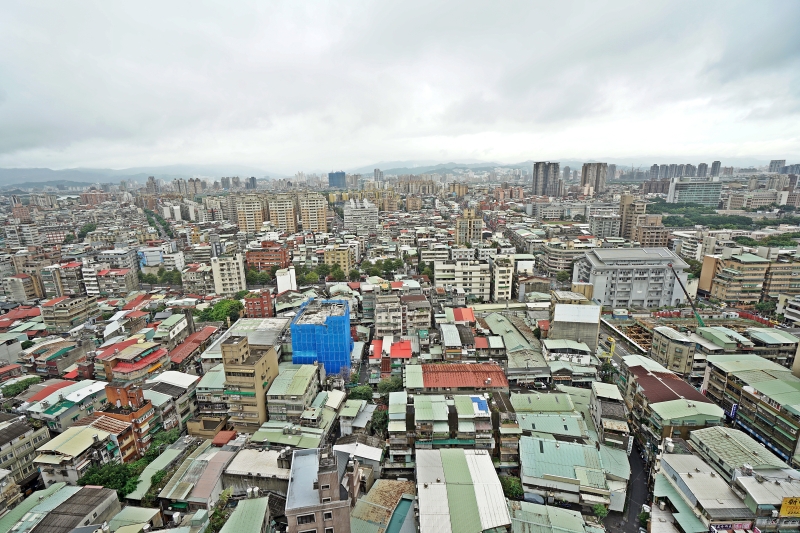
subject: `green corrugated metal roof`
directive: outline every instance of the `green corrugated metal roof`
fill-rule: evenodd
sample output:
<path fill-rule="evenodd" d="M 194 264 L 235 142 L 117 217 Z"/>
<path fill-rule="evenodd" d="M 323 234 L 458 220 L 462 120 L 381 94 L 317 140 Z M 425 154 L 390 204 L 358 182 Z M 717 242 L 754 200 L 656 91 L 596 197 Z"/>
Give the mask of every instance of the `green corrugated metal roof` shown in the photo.
<path fill-rule="evenodd" d="M 221 529 L 219 533 L 236 533 L 260 531 L 268 513 L 268 505 L 269 497 L 240 500 L 237 506 Z"/>
<path fill-rule="evenodd" d="M 788 468 L 787 464 L 744 432 L 734 429 L 718 426 L 693 431 L 690 436 L 691 441 L 695 441 L 700 443 L 723 461 L 729 465 L 734 466 L 745 464 L 750 464 L 756 468 L 767 466 L 778 468 Z"/>
<path fill-rule="evenodd" d="M 416 395 L 414 399 L 415 420 L 418 422 L 423 421 L 448 421 L 448 410 L 446 400 L 443 395 Z"/>
<path fill-rule="evenodd" d="M 220 390 L 224 388 L 225 379 L 224 366 L 222 363 L 211 368 L 202 376 L 197 385 L 196 390 Z"/>
<path fill-rule="evenodd" d="M 745 332 L 749 333 L 750 337 L 758 340 L 767 344 L 797 344 L 800 340 L 796 337 L 783 330 L 771 328 L 750 328 Z"/>
<path fill-rule="evenodd" d="M 0 531 L 8 531 L 28 513 L 43 501 L 47 501 L 51 496 L 66 486 L 66 483 L 60 482 L 52 485 L 46 489 L 40 491 L 36 491 L 20 503 L 5 515 L 0 518 Z M 21 530 L 23 531 L 29 529 L 29 527 Z"/>
<path fill-rule="evenodd" d="M 455 395 L 454 398 L 454 402 L 457 413 L 459 418 L 467 418 L 471 419 L 474 418 L 474 405 L 470 396 L 466 395 Z"/>
<path fill-rule="evenodd" d="M 169 448 L 165 450 L 143 470 L 138 479 L 140 480 L 135 490 L 125 498 L 133 500 L 141 500 L 144 496 L 151 486 L 151 477 L 160 470 L 164 469 L 181 454 L 181 450 Z"/>
<path fill-rule="evenodd" d="M 451 528 L 453 532 L 477 533 L 481 532 L 481 521 L 472 478 L 463 450 L 455 449 L 441 449 L 440 453 L 442 465 L 445 476 L 449 511 L 450 515 Z"/>
<path fill-rule="evenodd" d="M 732 257 L 742 262 L 751 263 L 770 263 L 769 259 L 764 258 L 754 254 L 748 253 L 737 255 L 733 255 Z"/>
<path fill-rule="evenodd" d="M 288 365 L 280 365 L 280 372 L 273 382 L 267 393 L 267 397 L 272 396 L 299 396 L 304 394 L 314 377 L 316 370 L 315 365 L 304 365 L 290 364 Z"/>
<path fill-rule="evenodd" d="M 569 395 L 564 393 L 527 393 L 525 394 L 511 394 L 510 399 L 511 403 L 517 413 L 524 412 L 570 412 L 574 411 L 574 405 Z"/>
<path fill-rule="evenodd" d="M 575 413 L 547 414 L 539 413 L 525 413 L 517 416 L 517 422 L 522 430 L 548 433 L 556 435 L 562 435 L 580 438 L 588 438 L 588 433 L 585 422 L 579 414 Z"/>
<path fill-rule="evenodd" d="M 723 409 L 713 403 L 698 402 L 679 399 L 658 403 L 650 404 L 650 408 L 663 420 L 681 420 L 692 419 L 696 420 L 698 425 L 705 425 L 705 421 L 711 420 L 720 421 L 724 414 Z"/>
<path fill-rule="evenodd" d="M 406 389 L 422 389 L 424 385 L 422 369 L 422 365 L 406 365 L 404 371 L 405 383 Z"/>

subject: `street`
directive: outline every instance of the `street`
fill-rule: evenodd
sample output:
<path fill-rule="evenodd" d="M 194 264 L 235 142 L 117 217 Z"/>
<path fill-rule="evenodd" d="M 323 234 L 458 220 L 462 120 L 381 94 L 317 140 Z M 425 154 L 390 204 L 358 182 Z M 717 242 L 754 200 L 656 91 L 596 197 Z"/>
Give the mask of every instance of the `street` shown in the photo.
<path fill-rule="evenodd" d="M 621 513 L 611 512 L 604 521 L 606 528 L 612 533 L 638 533 L 639 526 L 638 521 L 638 516 L 641 512 L 642 505 L 646 503 L 647 491 L 647 473 L 644 468 L 644 464 L 635 446 L 629 457 L 629 461 L 631 470 L 631 477 L 628 487 L 627 496 L 628 500 L 626 506 L 625 512 Z"/>

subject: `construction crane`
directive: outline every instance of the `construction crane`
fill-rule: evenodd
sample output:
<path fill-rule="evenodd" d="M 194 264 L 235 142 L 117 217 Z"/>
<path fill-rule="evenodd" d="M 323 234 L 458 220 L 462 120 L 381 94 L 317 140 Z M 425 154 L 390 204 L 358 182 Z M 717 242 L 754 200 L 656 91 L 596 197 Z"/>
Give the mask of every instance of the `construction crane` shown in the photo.
<path fill-rule="evenodd" d="M 608 351 L 603 351 L 600 356 L 605 362 L 610 362 L 612 359 L 615 352 L 615 348 L 616 342 L 615 337 L 609 336 L 607 340 L 609 347 Z"/>
<path fill-rule="evenodd" d="M 668 266 L 672 271 L 675 277 L 683 291 L 694 313 L 694 315 L 700 327 L 705 327 L 705 323 L 696 308 L 694 303 L 682 281 L 675 270 L 672 263 L 669 263 Z"/>

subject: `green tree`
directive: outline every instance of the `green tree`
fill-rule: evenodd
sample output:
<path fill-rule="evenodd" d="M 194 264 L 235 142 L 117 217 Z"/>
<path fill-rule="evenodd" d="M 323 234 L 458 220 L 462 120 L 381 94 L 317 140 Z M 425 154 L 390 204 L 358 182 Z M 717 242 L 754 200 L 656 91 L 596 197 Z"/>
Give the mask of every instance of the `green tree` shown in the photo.
<path fill-rule="evenodd" d="M 89 485 L 97 485 L 116 490 L 120 500 L 135 490 L 139 482 L 138 478 L 144 468 L 147 464 L 147 460 L 142 459 L 132 463 L 109 463 L 99 466 L 91 466 L 82 477 L 78 480 L 78 484 L 82 486 Z"/>
<path fill-rule="evenodd" d="M 567 271 L 561 271 L 557 272 L 556 277 L 557 281 L 562 283 L 568 281 L 571 277 L 569 272 Z"/>
<path fill-rule="evenodd" d="M 78 235 L 78 239 L 81 241 L 91 232 L 95 231 L 97 229 L 97 225 L 94 223 L 85 223 L 79 230 Z"/>
<path fill-rule="evenodd" d="M 360 278 L 360 274 L 359 270 L 355 269 L 353 269 L 349 272 L 348 277 L 351 282 L 355 282 L 359 280 Z"/>
<path fill-rule="evenodd" d="M 513 500 L 521 500 L 524 495 L 524 493 L 520 478 L 512 476 L 499 476 L 500 481 L 506 498 Z"/>
<path fill-rule="evenodd" d="M 72 243 L 75 239 L 75 235 L 71 233 L 70 233 L 66 235 L 63 241 L 63 244 L 68 244 Z"/>
<path fill-rule="evenodd" d="M 346 281 L 346 275 L 338 264 L 333 267 L 329 275 L 336 281 Z"/>
<path fill-rule="evenodd" d="M 319 277 L 316 273 L 310 272 L 304 276 L 304 282 L 309 285 L 318 283 L 319 281 Z"/>
<path fill-rule="evenodd" d="M 200 321 L 223 322 L 229 317 L 230 317 L 232 323 L 240 317 L 240 312 L 244 307 L 242 303 L 237 300 L 226 299 L 218 302 L 212 306 L 204 309 L 200 316 Z"/>
<path fill-rule="evenodd" d="M 374 412 L 371 421 L 372 434 L 379 437 L 385 436 L 388 429 L 389 416 L 388 415 L 388 410 L 384 409 L 380 409 L 375 411 Z"/>
<path fill-rule="evenodd" d="M 349 390 L 348 398 L 353 399 L 358 399 L 370 401 L 373 399 L 373 391 L 370 385 L 360 385 Z"/>
<path fill-rule="evenodd" d="M 331 267 L 324 263 L 320 263 L 315 269 L 316 273 L 320 276 L 322 277 L 326 277 L 331 271 Z"/>
<path fill-rule="evenodd" d="M 176 442 L 180 437 L 180 428 L 175 428 L 169 431 L 162 431 L 155 433 L 151 442 L 150 446 L 146 452 L 144 458 L 148 463 L 154 460 L 162 453 L 164 448 Z"/>
<path fill-rule="evenodd" d="M 391 392 L 395 392 L 399 391 L 403 389 L 403 384 L 402 379 L 398 376 L 394 376 L 384 379 L 379 382 L 377 387 L 378 391 L 381 395 L 387 395 Z"/>
<path fill-rule="evenodd" d="M 765 301 L 755 304 L 755 309 L 759 312 L 763 314 L 767 314 L 768 315 L 773 313 L 776 309 L 776 301 Z"/>
<path fill-rule="evenodd" d="M 239 300 L 245 297 L 249 292 L 248 290 L 240 290 L 242 291 L 238 291 L 234 296 L 234 299 Z"/>
<path fill-rule="evenodd" d="M 645 512 L 641 512 L 638 516 L 639 525 L 644 527 L 650 519 L 650 513 Z"/>
<path fill-rule="evenodd" d="M 695 278 L 699 278 L 702 268 L 702 262 L 698 261 L 694 259 L 685 259 L 690 268 L 688 272 Z"/>
<path fill-rule="evenodd" d="M 609 512 L 608 508 L 604 505 L 600 504 L 597 504 L 592 507 L 593 514 L 601 520 L 605 519 Z"/>
<path fill-rule="evenodd" d="M 21 343 L 21 348 L 24 350 L 34 345 L 34 342 L 30 340 L 26 340 Z"/>

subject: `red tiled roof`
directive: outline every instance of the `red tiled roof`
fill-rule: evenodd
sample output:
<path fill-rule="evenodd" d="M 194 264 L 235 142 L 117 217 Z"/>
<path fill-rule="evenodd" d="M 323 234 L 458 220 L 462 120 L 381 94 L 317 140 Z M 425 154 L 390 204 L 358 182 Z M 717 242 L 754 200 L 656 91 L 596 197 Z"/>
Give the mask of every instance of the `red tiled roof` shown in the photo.
<path fill-rule="evenodd" d="M 475 348 L 478 349 L 488 349 L 489 346 L 487 337 L 475 337 Z"/>
<path fill-rule="evenodd" d="M 204 326 L 201 330 L 197 331 L 189 336 L 188 339 L 192 339 L 199 340 L 203 342 L 209 339 L 219 328 L 212 326 Z"/>
<path fill-rule="evenodd" d="M 145 295 L 137 295 L 137 296 L 126 304 L 123 308 L 123 310 L 131 310 L 135 309 L 137 305 L 144 301 L 145 297 Z"/>
<path fill-rule="evenodd" d="M 236 438 L 236 431 L 229 431 L 225 430 L 220 432 L 212 439 L 212 446 L 221 447 L 225 445 L 230 441 Z"/>
<path fill-rule="evenodd" d="M 360 290 L 360 287 L 361 283 L 359 282 L 350 282 L 347 284 L 350 289 L 356 290 Z"/>
<path fill-rule="evenodd" d="M 542 331 L 549 331 L 549 320 L 544 319 L 542 320 L 538 320 L 537 323 L 538 328 Z"/>
<path fill-rule="evenodd" d="M 454 308 L 453 310 L 454 320 L 457 321 L 471 322 L 475 322 L 475 318 L 472 308 Z"/>
<path fill-rule="evenodd" d="M 67 296 L 61 296 L 63 297 L 58 297 L 51 300 L 42 304 L 42 306 L 48 306 L 46 307 L 54 306 L 59 303 L 65 300 L 67 300 L 70 298 Z"/>
<path fill-rule="evenodd" d="M 41 315 L 41 309 L 38 307 L 33 307 L 21 306 L 14 309 L 2 316 L 2 319 L 15 320 L 19 319 L 36 317 Z"/>
<path fill-rule="evenodd" d="M 2 373 L 13 370 L 19 368 L 21 368 L 21 365 L 17 364 L 9 364 L 0 368 L 0 373 Z"/>
<path fill-rule="evenodd" d="M 26 279 L 31 277 L 27 274 L 21 273 L 19 274 L 17 274 L 9 276 L 9 277 L 21 279 Z"/>
<path fill-rule="evenodd" d="M 709 399 L 698 391 L 679 376 L 675 374 L 667 372 L 650 372 L 645 368 L 640 366 L 636 366 L 629 369 L 636 377 L 637 383 L 650 404 L 682 399 L 706 403 L 713 403 Z"/>
<path fill-rule="evenodd" d="M 66 263 L 61 265 L 60 268 L 75 268 L 82 267 L 82 263 L 80 262 L 74 261 L 76 262 L 72 262 Z"/>
<path fill-rule="evenodd" d="M 378 339 L 372 341 L 373 353 L 369 358 L 372 359 L 380 359 L 382 351 L 383 341 Z"/>
<path fill-rule="evenodd" d="M 422 364 L 423 383 L 426 388 L 486 388 L 486 379 L 491 378 L 491 387 L 508 387 L 508 381 L 501 367 L 497 365 L 488 363 L 472 364 L 450 363 L 452 364 Z"/>
<path fill-rule="evenodd" d="M 390 353 L 390 357 L 393 358 L 410 359 L 412 355 L 412 346 L 410 340 L 405 340 L 396 342 L 391 345 Z"/>
<path fill-rule="evenodd" d="M 65 381 L 47 386 L 35 394 L 28 398 L 28 402 L 31 403 L 36 401 L 40 401 L 46 398 L 57 391 L 61 389 L 74 384 L 73 382 L 68 381 Z"/>
<path fill-rule="evenodd" d="M 148 315 L 148 313 L 141 311 L 137 310 L 131 312 L 126 315 L 127 318 L 131 318 L 133 319 L 142 317 Z"/>
<path fill-rule="evenodd" d="M 74 379 L 78 377 L 78 370 L 76 369 L 64 374 L 63 378 L 64 377 L 66 379 Z"/>

